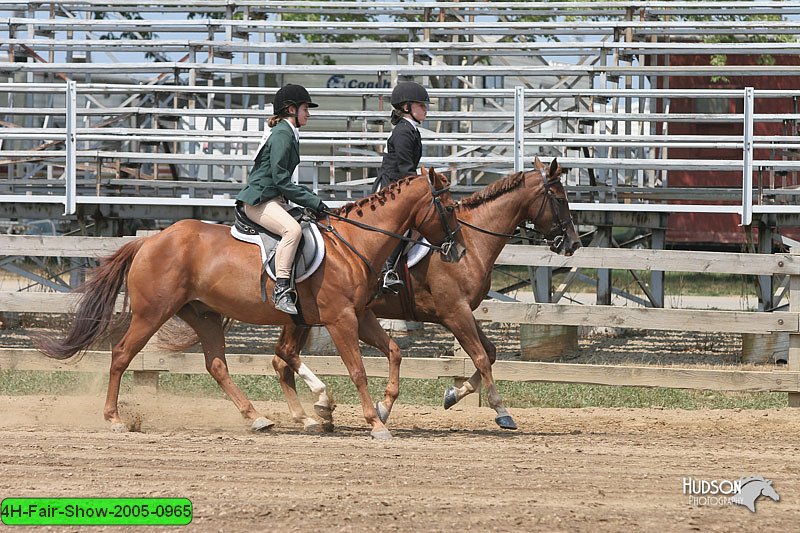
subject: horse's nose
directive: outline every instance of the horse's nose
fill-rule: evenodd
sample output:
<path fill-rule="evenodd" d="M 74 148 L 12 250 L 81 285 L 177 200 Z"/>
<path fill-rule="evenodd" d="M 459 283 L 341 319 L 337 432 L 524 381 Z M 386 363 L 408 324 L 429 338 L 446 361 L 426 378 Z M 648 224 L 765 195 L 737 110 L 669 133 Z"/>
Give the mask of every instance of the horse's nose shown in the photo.
<path fill-rule="evenodd" d="M 572 256 L 576 250 L 582 246 L 580 241 L 578 240 L 574 240 L 576 241 L 572 241 L 565 251 L 565 255 L 568 256 Z"/>

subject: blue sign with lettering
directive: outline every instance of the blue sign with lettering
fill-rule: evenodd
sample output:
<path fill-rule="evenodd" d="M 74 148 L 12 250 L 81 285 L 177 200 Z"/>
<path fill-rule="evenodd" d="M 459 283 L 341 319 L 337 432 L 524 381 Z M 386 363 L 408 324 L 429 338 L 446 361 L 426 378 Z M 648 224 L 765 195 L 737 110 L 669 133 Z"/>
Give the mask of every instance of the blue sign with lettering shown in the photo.
<path fill-rule="evenodd" d="M 349 79 L 343 75 L 331 75 L 327 82 L 327 88 L 389 88 L 390 84 L 389 80 L 385 79 L 384 80 L 368 81 L 353 79 Z"/>

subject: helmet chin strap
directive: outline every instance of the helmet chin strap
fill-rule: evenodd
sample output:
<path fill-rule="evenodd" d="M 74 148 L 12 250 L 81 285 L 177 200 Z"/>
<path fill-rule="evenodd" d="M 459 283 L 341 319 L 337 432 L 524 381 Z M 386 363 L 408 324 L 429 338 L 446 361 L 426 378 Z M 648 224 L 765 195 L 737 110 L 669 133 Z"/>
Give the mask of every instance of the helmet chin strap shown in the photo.
<path fill-rule="evenodd" d="M 416 119 L 411 110 L 412 102 L 407 102 L 404 111 L 407 114 L 418 124 L 421 124 L 422 122 Z"/>
<path fill-rule="evenodd" d="M 299 122 L 299 106 L 295 105 L 294 104 L 295 109 L 295 113 L 289 115 L 294 118 L 294 124 L 297 129 L 298 129 L 302 128 Z"/>

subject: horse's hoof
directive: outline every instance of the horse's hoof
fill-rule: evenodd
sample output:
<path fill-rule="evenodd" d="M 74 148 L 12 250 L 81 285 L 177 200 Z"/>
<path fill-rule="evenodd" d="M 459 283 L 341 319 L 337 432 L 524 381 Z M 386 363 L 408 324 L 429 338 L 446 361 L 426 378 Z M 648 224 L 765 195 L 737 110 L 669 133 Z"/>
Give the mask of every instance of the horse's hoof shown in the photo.
<path fill-rule="evenodd" d="M 315 404 L 314 407 L 315 412 L 318 416 L 324 420 L 329 421 L 333 420 L 332 414 L 336 406 L 331 407 L 319 404 Z"/>
<path fill-rule="evenodd" d="M 128 428 L 126 424 L 119 422 L 111 424 L 111 431 L 117 433 L 123 433 L 128 432 Z"/>
<path fill-rule="evenodd" d="M 332 421 L 327 421 L 322 424 L 322 431 L 325 433 L 332 433 L 334 430 L 334 425 Z"/>
<path fill-rule="evenodd" d="M 445 391 L 444 396 L 443 404 L 445 411 L 453 406 L 458 402 L 457 395 L 457 389 L 452 386 Z"/>
<path fill-rule="evenodd" d="M 274 422 L 264 417 L 258 417 L 251 425 L 251 430 L 255 432 L 261 432 L 266 431 L 272 428 L 275 424 Z"/>
<path fill-rule="evenodd" d="M 307 417 L 301 420 L 295 420 L 295 422 L 299 422 L 303 424 L 303 430 L 307 433 L 322 433 L 322 424 L 321 424 L 312 418 Z"/>
<path fill-rule="evenodd" d="M 391 440 L 393 437 L 388 429 L 384 428 L 377 430 L 372 430 L 371 433 L 372 438 L 376 440 Z"/>
<path fill-rule="evenodd" d="M 509 414 L 504 416 L 500 416 L 495 419 L 497 425 L 504 429 L 515 430 L 517 429 L 517 425 L 513 419 Z"/>
<path fill-rule="evenodd" d="M 323 432 L 323 425 L 313 420 L 304 424 L 304 431 L 307 433 L 319 433 Z"/>
<path fill-rule="evenodd" d="M 382 423 L 386 423 L 389 417 L 390 413 L 384 406 L 381 402 L 376 402 L 375 406 L 378 416 Z"/>

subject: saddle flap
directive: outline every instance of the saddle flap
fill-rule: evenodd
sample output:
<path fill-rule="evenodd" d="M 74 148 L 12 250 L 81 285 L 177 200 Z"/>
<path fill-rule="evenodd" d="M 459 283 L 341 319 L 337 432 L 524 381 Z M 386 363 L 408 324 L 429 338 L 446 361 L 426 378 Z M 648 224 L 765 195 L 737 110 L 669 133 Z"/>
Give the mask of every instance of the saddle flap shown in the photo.
<path fill-rule="evenodd" d="M 244 242 L 259 245 L 261 252 L 261 261 L 268 276 L 272 279 L 276 280 L 274 258 L 276 249 L 281 237 L 271 232 L 249 219 L 244 212 L 243 207 L 238 201 L 235 210 L 235 222 L 231 229 L 231 233 L 233 237 Z M 319 266 L 324 258 L 325 248 L 321 233 L 316 225 L 308 221 L 301 221 L 302 235 L 294 261 L 295 267 L 295 282 L 301 282 L 310 276 Z M 300 208 L 294 207 L 288 211 L 296 220 L 300 220 L 303 213 Z"/>
<path fill-rule="evenodd" d="M 313 264 L 318 252 L 318 244 L 314 234 L 316 227 L 307 221 L 301 222 L 302 236 L 294 260 L 296 281 L 301 281 L 308 276 L 302 277 Z M 275 264 L 275 251 L 280 239 L 272 234 L 261 234 L 260 236 L 263 243 L 268 252 L 268 272 L 274 280 Z"/>

